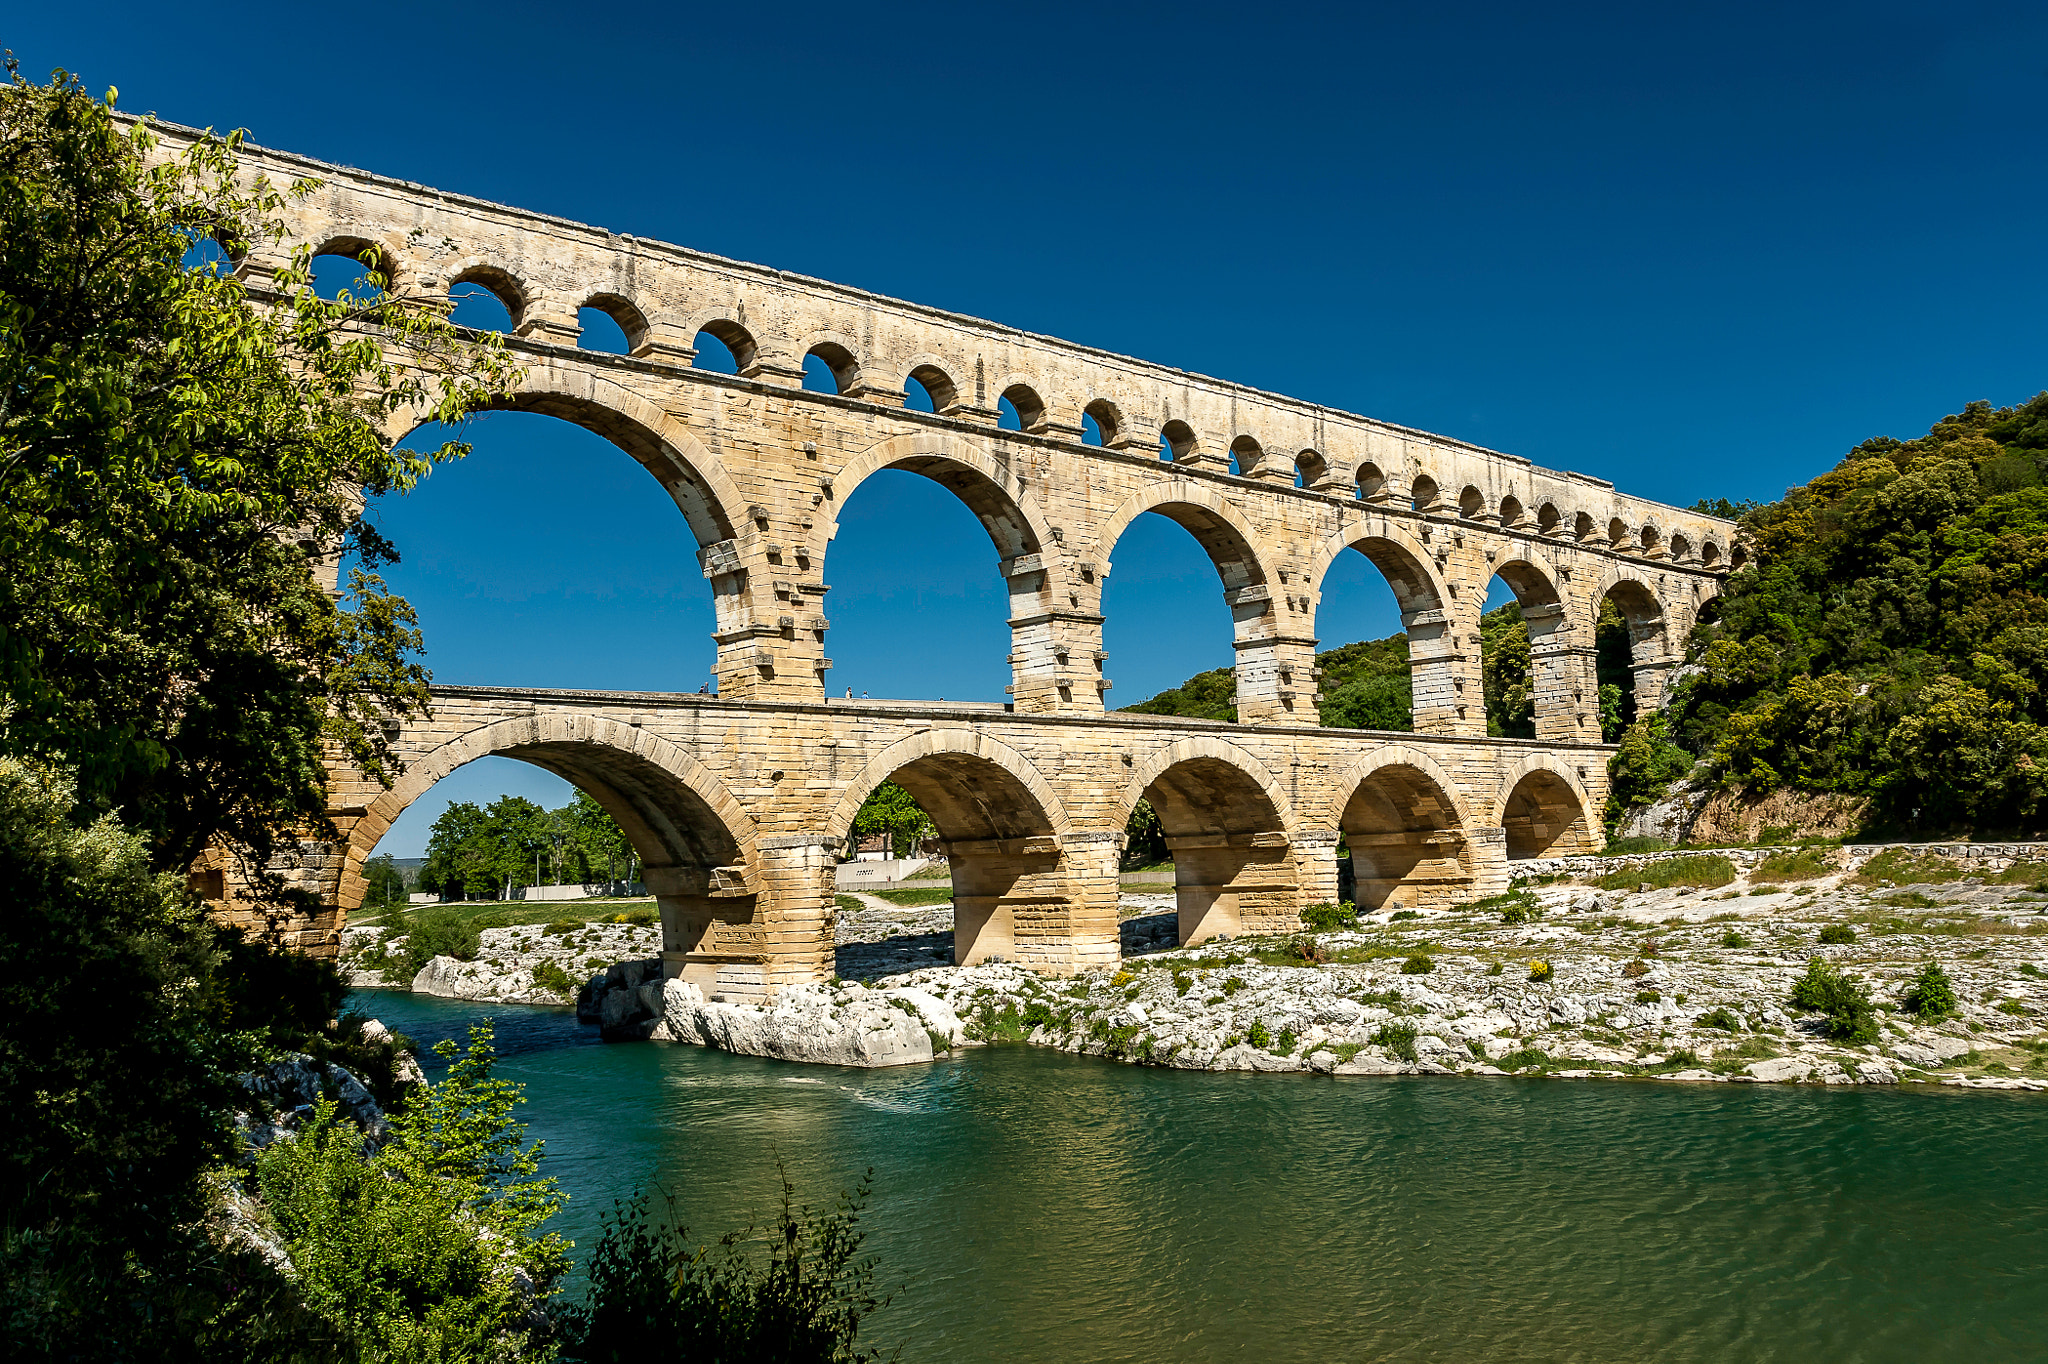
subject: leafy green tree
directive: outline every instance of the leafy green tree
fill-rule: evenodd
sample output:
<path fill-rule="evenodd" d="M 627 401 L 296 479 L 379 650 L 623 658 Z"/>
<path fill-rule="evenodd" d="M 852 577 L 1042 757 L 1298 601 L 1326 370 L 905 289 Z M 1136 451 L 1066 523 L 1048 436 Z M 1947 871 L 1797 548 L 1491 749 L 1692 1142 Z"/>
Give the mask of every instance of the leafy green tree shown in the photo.
<path fill-rule="evenodd" d="M 866 839 L 880 834 L 890 834 L 896 857 L 914 856 L 924 841 L 938 836 L 939 831 L 908 791 L 892 781 L 883 781 L 864 800 L 854 819 L 851 835 L 854 840 Z"/>
<path fill-rule="evenodd" d="M 565 837 L 564 867 L 567 880 L 585 882 L 625 880 L 633 866 L 636 854 L 623 831 L 604 808 L 587 793 L 579 789 L 571 803 L 550 813 L 552 823 Z"/>
<path fill-rule="evenodd" d="M 194 1226 L 205 1205 L 201 1172 L 228 1159 L 233 1149 L 228 1114 L 239 1093 L 230 1077 L 249 1062 L 253 1042 L 218 989 L 219 949 L 179 878 L 152 870 L 146 842 L 107 817 L 85 828 L 71 821 L 79 797 L 69 781 L 48 770 L 0 756 L 0 881 L 8 892 L 0 959 L 0 1008 L 10 1023 L 0 1035 L 0 1103 L 10 1120 L 0 1168 L 0 1321 L 12 1359 L 145 1356 L 175 1350 L 198 1310 L 209 1256 Z"/>
<path fill-rule="evenodd" d="M 381 854 L 370 859 L 364 864 L 363 873 L 368 884 L 364 900 L 365 907 L 383 907 L 408 902 L 408 891 L 405 875 L 389 854 Z"/>
<path fill-rule="evenodd" d="M 1531 648 L 1527 627 L 1518 605 L 1511 602 L 1481 617 L 1482 687 L 1489 736 L 1535 739 Z"/>
<path fill-rule="evenodd" d="M 409 1098 L 384 1146 L 366 1159 L 362 1133 L 325 1103 L 299 1138 L 267 1146 L 256 1162 L 256 1180 L 285 1243 L 298 1295 L 345 1358 L 429 1362 L 520 1358 L 528 1355 L 537 1316 L 567 1264 L 566 1245 L 557 1233 L 536 1234 L 564 1202 L 553 1179 L 540 1176 L 541 1145 L 527 1145 L 513 1109 L 523 1100 L 518 1085 L 495 1076 L 491 1024 L 472 1027 L 466 1052 L 445 1040 L 435 1050 L 453 1063 L 445 1077 Z"/>
<path fill-rule="evenodd" d="M 535 884 L 536 854 L 544 865 L 553 852 L 554 821 L 541 806 L 522 797 L 506 795 L 481 808 L 470 802 L 452 802 L 436 820 L 430 832 L 427 855 L 420 874 L 420 884 L 465 897 L 500 894 L 505 887 Z"/>
<path fill-rule="evenodd" d="M 1156 811 L 1147 799 L 1141 798 L 1135 804 L 1127 822 L 1124 861 L 1137 866 L 1156 864 L 1168 860 L 1169 856 L 1165 831 Z"/>
<path fill-rule="evenodd" d="M 1870 797 L 1872 826 L 1903 831 L 2040 831 L 2048 821 L 2048 490 L 2041 478 L 2048 447 L 2048 392 L 2014 408 L 1973 402 L 1913 441 L 1877 437 L 1854 448 L 1834 469 L 1743 517 L 1754 563 L 1727 583 L 1717 620 L 1696 629 L 1687 654 L 1693 674 L 1673 691 L 1671 733 L 1676 743 L 1707 758 L 1717 779 L 1761 792 L 1782 786 Z"/>
<path fill-rule="evenodd" d="M 1711 497 L 1697 500 L 1687 509 L 1695 513 L 1738 522 L 1751 511 L 1763 504 L 1753 500 L 1732 501 L 1724 497 Z"/>
<path fill-rule="evenodd" d="M 55 759 L 75 772 L 81 812 L 115 811 L 148 839 L 154 866 L 179 871 L 217 842 L 259 869 L 282 837 L 325 828 L 324 746 L 381 780 L 394 768 L 382 721 L 419 712 L 427 695 L 412 612 L 373 573 L 394 551 L 360 516 L 361 497 L 409 488 L 432 462 L 464 453 L 455 442 L 425 454 L 386 447 L 377 423 L 400 412 L 451 422 L 513 387 L 518 373 L 496 338 L 465 339 L 434 309 L 386 291 L 379 275 L 369 297 L 317 298 L 303 249 L 262 297 L 228 270 L 186 262 L 202 235 L 235 253 L 283 239 L 280 209 L 313 187 L 237 179 L 239 134 L 170 148 L 143 122 L 126 124 L 62 73 L 47 87 L 25 82 L 10 62 L 0 92 L 0 569 L 0 696 L 15 709 L 6 740 L 15 755 Z M 325 590 L 325 555 L 345 551 L 355 563 L 335 597 Z"/>
<path fill-rule="evenodd" d="M 1627 814 L 1658 799 L 1675 782 L 1686 775 L 1695 764 L 1692 755 L 1668 741 L 1665 715 L 1660 711 L 1624 730 L 1617 752 L 1609 762 L 1610 790 L 1605 815 L 1610 834 Z"/>

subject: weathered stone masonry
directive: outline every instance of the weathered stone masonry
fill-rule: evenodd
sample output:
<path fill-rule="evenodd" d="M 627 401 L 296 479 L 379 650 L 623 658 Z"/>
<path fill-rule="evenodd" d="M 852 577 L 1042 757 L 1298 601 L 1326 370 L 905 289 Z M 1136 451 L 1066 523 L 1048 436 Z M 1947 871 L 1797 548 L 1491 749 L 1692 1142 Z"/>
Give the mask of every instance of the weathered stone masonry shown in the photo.
<path fill-rule="evenodd" d="M 1285 927 L 1305 904 L 1336 898 L 1340 830 L 1365 903 L 1409 903 L 1487 893 L 1505 884 L 1507 859 L 1590 847 L 1605 787 L 1593 657 L 1594 619 L 1610 595 L 1631 623 L 1638 703 L 1654 705 L 1696 615 L 1741 556 L 1731 524 L 1622 495 L 1608 483 L 1429 434 L 861 291 L 268 151 L 248 151 L 248 173 L 322 182 L 288 217 L 295 243 L 354 256 L 374 246 L 398 288 L 435 293 L 479 283 L 505 302 L 529 377 L 507 407 L 555 415 L 606 436 L 655 475 L 689 523 L 717 603 L 717 698 L 439 689 L 435 717 L 402 731 L 410 769 L 389 793 L 337 772 L 335 805 L 346 848 L 307 848 L 305 873 L 335 912 L 301 928 L 300 941 L 321 951 L 363 891 L 359 866 L 403 806 L 463 760 L 503 752 L 562 772 L 606 804 L 634 837 L 662 903 L 671 969 L 724 993 L 760 991 L 829 971 L 832 853 L 865 792 L 890 775 L 916 793 L 952 846 L 962 960 L 999 955 L 1057 972 L 1081 969 L 1115 956 L 1115 864 L 1125 817 L 1142 794 L 1162 813 L 1178 869 L 1185 936 Z M 828 703 L 827 563 L 838 509 L 867 477 L 889 467 L 919 473 L 952 490 L 985 525 L 1011 601 L 1010 706 Z M 1212 558 L 1235 626 L 1238 725 L 1106 715 L 1101 595 L 1122 530 L 1148 510 L 1186 526 Z M 1411 642 L 1416 735 L 1316 728 L 1313 625 L 1324 573 L 1348 549 L 1367 554 L 1393 586 Z M 1496 573 L 1513 588 L 1531 628 L 1538 741 L 1487 740 L 1480 689 L 1479 616 Z M 632 346 L 625 357 L 578 349 L 580 308 L 614 317 Z M 738 361 L 737 377 L 692 368 L 698 334 L 718 336 Z M 267 249 L 237 262 L 243 278 L 261 289 L 285 258 Z M 802 389 L 806 356 L 830 366 L 838 393 Z M 902 407 L 911 378 L 933 396 L 932 414 Z M 1023 429 L 996 426 L 1007 398 Z"/>

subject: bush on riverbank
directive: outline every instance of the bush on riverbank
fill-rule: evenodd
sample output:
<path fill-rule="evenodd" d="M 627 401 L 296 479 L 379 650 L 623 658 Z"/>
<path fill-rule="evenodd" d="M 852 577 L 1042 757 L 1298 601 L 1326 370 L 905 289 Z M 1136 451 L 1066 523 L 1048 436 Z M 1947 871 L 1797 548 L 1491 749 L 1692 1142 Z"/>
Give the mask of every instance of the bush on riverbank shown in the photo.
<path fill-rule="evenodd" d="M 1900 998 L 1900 1008 L 1929 1024 L 1957 1015 L 1961 1010 L 1950 979 L 1937 962 L 1929 961 Z"/>
<path fill-rule="evenodd" d="M 1865 987 L 1821 958 L 1811 958 L 1806 973 L 1794 986 L 1791 999 L 1797 1008 L 1824 1015 L 1823 1030 L 1826 1036 L 1838 1041 L 1866 1043 L 1877 1041 L 1879 1034 L 1871 997 Z"/>
<path fill-rule="evenodd" d="M 343 1358 L 409 1360 L 512 1358 L 527 1353 L 542 1308 L 567 1264 L 567 1245 L 557 1233 L 535 1234 L 563 1203 L 552 1179 L 539 1176 L 539 1147 L 524 1144 L 524 1127 L 512 1117 L 520 1087 L 493 1075 L 492 1026 L 487 1022 L 470 1029 L 469 1046 L 458 1059 L 452 1040 L 435 1049 L 453 1062 L 446 1076 L 412 1096 L 383 1148 L 366 1157 L 362 1131 L 336 1116 L 333 1103 L 322 1103 L 310 1125 L 294 1139 L 274 1142 L 256 1158 L 255 1180 L 283 1238 L 295 1297 L 316 1318 Z"/>
<path fill-rule="evenodd" d="M 862 1361 L 882 1358 L 880 1348 L 857 1345 L 863 1322 L 891 1300 L 875 1288 L 876 1259 L 859 1257 L 866 1233 L 859 1225 L 871 1188 L 871 1173 L 832 1210 L 795 1206 L 793 1185 L 784 1176 L 778 1224 L 759 1237 L 752 1228 L 701 1246 L 672 1217 L 657 1219 L 642 1191 L 607 1215 L 587 1268 L 591 1287 L 585 1302 L 557 1309 L 561 1357 L 568 1364 L 635 1364 L 664 1359 L 827 1361 Z M 757 1242 L 767 1251 L 759 1260 L 752 1249 Z"/>

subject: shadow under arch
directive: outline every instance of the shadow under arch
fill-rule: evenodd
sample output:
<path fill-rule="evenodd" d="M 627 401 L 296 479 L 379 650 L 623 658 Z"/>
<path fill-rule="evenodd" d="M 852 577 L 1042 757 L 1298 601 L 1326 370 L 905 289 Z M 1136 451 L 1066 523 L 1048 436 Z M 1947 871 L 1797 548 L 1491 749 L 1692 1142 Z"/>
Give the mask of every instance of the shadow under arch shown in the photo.
<path fill-rule="evenodd" d="M 1072 823 L 1054 791 L 1026 757 L 1001 741 L 968 728 L 940 727 L 902 738 L 877 753 L 850 781 L 824 827 L 834 842 L 846 839 L 863 800 L 882 781 L 893 780 L 910 794 L 937 828 L 949 860 L 953 885 L 955 964 L 970 965 L 995 957 L 1046 970 L 1071 970 L 1077 956 L 1096 966 L 1116 957 L 1114 915 L 1097 941 L 1077 940 L 1063 841 Z"/>
<path fill-rule="evenodd" d="M 766 983 L 766 942 L 756 914 L 756 824 L 714 774 L 681 748 L 637 726 L 589 714 L 550 713 L 486 721 L 411 759 L 393 787 L 378 794 L 348 833 L 337 897 L 343 916 L 360 905 L 365 887 L 360 868 L 401 813 L 442 778 L 468 763 L 490 755 L 515 758 L 554 773 L 591 795 L 616 821 L 642 860 L 644 879 L 660 904 L 667 971 L 709 988 L 759 988 Z"/>
<path fill-rule="evenodd" d="M 1390 745 L 1360 758 L 1338 779 L 1332 823 L 1341 830 L 1350 852 L 1349 878 L 1340 871 L 1340 887 L 1349 879 L 1352 897 L 1361 909 L 1444 908 L 1463 898 L 1475 881 L 1474 860 L 1455 783 L 1427 752 L 1409 745 Z"/>
<path fill-rule="evenodd" d="M 1665 678 L 1676 661 L 1670 656 L 1675 632 L 1657 585 L 1646 573 L 1629 565 L 1615 565 L 1604 572 L 1591 597 L 1592 619 L 1587 622 L 1588 632 L 1597 638 L 1599 615 L 1610 598 L 1627 629 L 1630 683 L 1625 690 L 1630 704 L 1624 707 L 1625 724 L 1663 704 Z"/>
<path fill-rule="evenodd" d="M 1549 753 L 1530 753 L 1504 775 L 1490 812 L 1491 822 L 1505 830 L 1506 854 L 1510 861 L 1598 852 L 1600 841 L 1592 831 L 1598 826 L 1589 796 L 1573 767 Z"/>
<path fill-rule="evenodd" d="M 1151 803 L 1174 861 L 1180 944 L 1187 945 L 1224 935 L 1291 931 L 1299 928 L 1299 875 L 1289 830 L 1295 826 L 1292 808 L 1275 776 L 1246 751 L 1217 737 L 1199 736 L 1181 740 L 1137 762 L 1122 796 L 1118 818 L 1124 824 L 1141 798 Z"/>
<path fill-rule="evenodd" d="M 1584 679 L 1574 675 L 1570 651 L 1574 628 L 1558 585 L 1562 578 L 1556 567 L 1529 543 L 1511 542 L 1508 556 L 1495 565 L 1493 575 L 1506 584 L 1513 594 L 1529 643 L 1530 737 L 1546 740 L 1580 741 L 1591 737 L 1584 729 L 1589 714 L 1583 698 Z"/>

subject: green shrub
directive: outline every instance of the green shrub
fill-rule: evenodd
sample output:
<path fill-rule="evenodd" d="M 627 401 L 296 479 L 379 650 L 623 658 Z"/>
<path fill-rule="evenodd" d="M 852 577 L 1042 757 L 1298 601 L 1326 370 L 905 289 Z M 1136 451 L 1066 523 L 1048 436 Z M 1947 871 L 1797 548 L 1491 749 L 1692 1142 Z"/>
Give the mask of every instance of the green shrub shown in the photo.
<path fill-rule="evenodd" d="M 1818 939 L 1821 944 L 1837 945 L 1854 943 L 1856 939 L 1854 928 L 1848 923 L 1838 923 L 1825 926 L 1819 932 Z"/>
<path fill-rule="evenodd" d="M 567 1265 L 566 1244 L 557 1233 L 533 1234 L 562 1204 L 552 1179 L 539 1178 L 536 1148 L 523 1144 L 524 1130 L 512 1117 L 520 1086 L 494 1077 L 491 1025 L 472 1027 L 468 1051 L 457 1060 L 453 1041 L 435 1049 L 454 1063 L 441 1081 L 424 1087 L 394 1120 L 391 1139 L 373 1156 L 364 1156 L 362 1133 L 323 1102 L 299 1139 L 274 1143 L 257 1156 L 256 1178 L 290 1259 L 292 1277 L 305 1308 L 353 1359 L 508 1358 L 521 1356 L 534 1324 L 528 1284 L 539 1287 L 541 1302 Z"/>
<path fill-rule="evenodd" d="M 1701 1015 L 1695 1021 L 1695 1027 L 1713 1028 L 1732 1032 L 1743 1031 L 1744 1026 L 1740 1019 L 1731 1011 L 1725 1007 L 1719 1007 Z"/>
<path fill-rule="evenodd" d="M 1286 1028 L 1279 1033 L 1271 1049 L 1275 1054 L 1284 1056 L 1293 1054 L 1299 1044 L 1299 1039 L 1291 1028 Z"/>
<path fill-rule="evenodd" d="M 1222 992 L 1224 997 L 1228 998 L 1245 988 L 1245 983 L 1241 977 L 1231 976 L 1223 981 Z"/>
<path fill-rule="evenodd" d="M 1725 931 L 1721 940 L 1721 945 L 1725 948 L 1743 948 L 1749 945 L 1748 940 L 1738 931 L 1732 928 Z"/>
<path fill-rule="evenodd" d="M 1418 975 L 1433 972 L 1436 966 L 1434 959 L 1425 954 L 1416 954 L 1408 957 L 1402 964 L 1401 973 L 1405 975 Z"/>
<path fill-rule="evenodd" d="M 1397 911 L 1388 917 L 1390 922 L 1413 921 L 1423 919 L 1423 915 L 1417 911 L 1404 909 Z"/>
<path fill-rule="evenodd" d="M 1470 911 L 1480 913 L 1499 913 L 1503 922 L 1509 924 L 1522 924 L 1543 918 L 1542 902 L 1526 890 L 1517 889 L 1503 894 L 1476 901 L 1467 906 Z"/>
<path fill-rule="evenodd" d="M 1313 932 L 1323 932 L 1358 929 L 1359 923 L 1355 905 L 1350 902 L 1324 903 L 1310 906 L 1302 910 L 1300 916 L 1305 927 Z"/>
<path fill-rule="evenodd" d="M 1270 1050 L 1272 1039 L 1262 1020 L 1254 1018 L 1246 1035 L 1246 1041 L 1254 1047 L 1263 1050 Z"/>
<path fill-rule="evenodd" d="M 1835 1040 L 1862 1043 L 1875 1042 L 1879 1035 L 1870 995 L 1861 983 L 1837 970 L 1823 959 L 1811 958 L 1806 974 L 1793 987 L 1792 1001 L 1800 1009 L 1825 1014 L 1825 1034 Z"/>
<path fill-rule="evenodd" d="M 1194 977 L 1185 971 L 1175 970 L 1172 975 L 1177 995 L 1184 996 L 1188 993 L 1194 982 Z"/>
<path fill-rule="evenodd" d="M 1655 989 L 1645 989 L 1637 992 L 1634 998 L 1636 1003 L 1643 1004 L 1656 1003 L 1661 1001 L 1661 993 Z"/>
<path fill-rule="evenodd" d="M 398 952 L 388 954 L 407 983 L 436 956 L 446 956 L 465 962 L 474 960 L 481 945 L 479 924 L 475 921 L 463 919 L 456 911 L 424 908 L 401 915 L 399 926 L 406 938 Z"/>
<path fill-rule="evenodd" d="M 1491 963 L 1486 973 L 1489 976 L 1498 976 L 1504 974 L 1504 963 L 1497 960 Z"/>
<path fill-rule="evenodd" d="M 569 994 L 576 988 L 574 982 L 557 962 L 543 961 L 532 967 L 532 977 L 536 986 L 560 994 Z"/>
<path fill-rule="evenodd" d="M 1499 1069 L 1511 1071 L 1547 1066 L 1550 1062 L 1547 1053 L 1540 1049 L 1531 1047 L 1524 1047 L 1515 1051 L 1505 1054 L 1494 1063 Z"/>
<path fill-rule="evenodd" d="M 583 921 L 564 919 L 550 922 L 543 927 L 541 931 L 544 935 L 563 936 L 583 930 L 584 925 Z"/>
<path fill-rule="evenodd" d="M 1624 869 L 1596 879 L 1593 883 L 1597 888 L 1614 890 L 1635 888 L 1643 883 L 1657 889 L 1677 886 L 1711 888 L 1728 884 L 1737 878 L 1733 862 L 1721 854 L 1702 853 L 1679 856 L 1648 863 L 1633 869 Z"/>
<path fill-rule="evenodd" d="M 882 1357 L 879 1350 L 855 1348 L 864 1321 L 890 1300 L 875 1290 L 876 1260 L 859 1255 L 866 1235 L 858 1225 L 871 1189 L 871 1174 L 827 1212 L 798 1206 L 785 1174 L 778 1224 L 757 1235 L 751 1228 L 708 1245 L 693 1244 L 670 1204 L 667 1218 L 651 1216 L 645 1194 L 637 1192 L 606 1217 L 588 1265 L 587 1299 L 555 1312 L 563 1364 L 634 1364 L 661 1359 L 866 1361 Z"/>
<path fill-rule="evenodd" d="M 2044 974 L 2038 966 L 2031 962 L 2020 962 L 2017 969 L 2020 974 L 2033 977 L 2039 977 Z"/>
<path fill-rule="evenodd" d="M 617 915 L 614 919 L 615 923 L 644 927 L 653 925 L 658 922 L 659 914 L 657 907 L 644 906 Z"/>
<path fill-rule="evenodd" d="M 1415 1045 L 1418 1034 L 1414 1024 L 1403 1022 L 1388 1022 L 1380 1025 L 1370 1039 L 1371 1044 L 1381 1047 L 1393 1056 L 1411 1063 L 1417 1059 Z"/>

